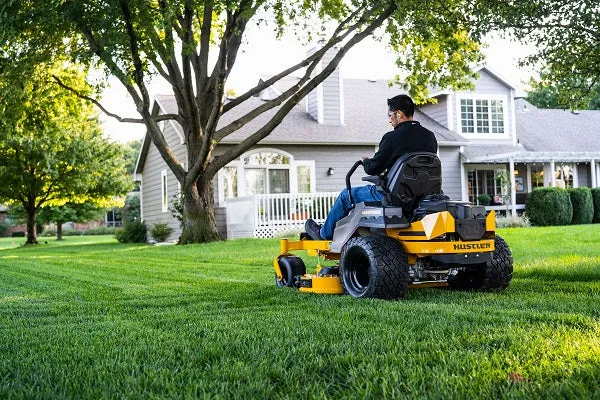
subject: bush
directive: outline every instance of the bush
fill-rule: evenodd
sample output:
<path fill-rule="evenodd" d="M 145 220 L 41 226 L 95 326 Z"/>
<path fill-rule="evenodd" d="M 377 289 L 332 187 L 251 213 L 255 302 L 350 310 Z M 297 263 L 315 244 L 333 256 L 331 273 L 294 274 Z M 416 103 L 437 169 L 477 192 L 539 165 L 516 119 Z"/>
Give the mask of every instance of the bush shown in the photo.
<path fill-rule="evenodd" d="M 156 223 L 150 230 L 150 232 L 153 238 L 158 242 L 165 242 L 168 237 L 173 233 L 174 229 L 169 226 L 168 224 L 164 223 Z"/>
<path fill-rule="evenodd" d="M 571 223 L 573 214 L 573 207 L 570 199 L 569 192 L 565 189 L 554 187 L 535 188 L 527 197 L 526 202 L 526 215 L 532 225 L 539 226 L 554 226 L 567 225 Z"/>
<path fill-rule="evenodd" d="M 11 237 L 24 237 L 26 236 L 24 231 L 16 231 L 11 233 Z"/>
<path fill-rule="evenodd" d="M 143 222 L 137 221 L 133 221 L 131 222 L 126 222 L 123 228 L 120 228 L 115 231 L 115 236 L 118 241 L 122 243 L 144 243 L 146 240 L 147 227 Z"/>
<path fill-rule="evenodd" d="M 594 214 L 593 212 L 593 218 L 592 222 L 595 223 L 599 223 L 600 221 L 600 188 L 591 189 Z"/>
<path fill-rule="evenodd" d="M 479 205 L 488 206 L 491 204 L 491 198 L 488 194 L 484 193 L 477 196 L 477 201 Z"/>
<path fill-rule="evenodd" d="M 7 222 L 3 221 L 1 222 L 0 223 L 0 237 L 2 237 L 6 236 L 9 226 Z"/>
<path fill-rule="evenodd" d="M 585 186 L 580 188 L 574 188 L 568 189 L 568 191 L 573 208 L 573 215 L 571 223 L 575 225 L 584 224 L 589 224 L 592 222 L 594 213 L 593 203 L 591 190 Z"/>
<path fill-rule="evenodd" d="M 496 227 L 499 228 L 523 227 L 529 227 L 530 223 L 527 217 L 523 216 L 505 216 L 507 217 L 497 215 L 496 220 Z"/>

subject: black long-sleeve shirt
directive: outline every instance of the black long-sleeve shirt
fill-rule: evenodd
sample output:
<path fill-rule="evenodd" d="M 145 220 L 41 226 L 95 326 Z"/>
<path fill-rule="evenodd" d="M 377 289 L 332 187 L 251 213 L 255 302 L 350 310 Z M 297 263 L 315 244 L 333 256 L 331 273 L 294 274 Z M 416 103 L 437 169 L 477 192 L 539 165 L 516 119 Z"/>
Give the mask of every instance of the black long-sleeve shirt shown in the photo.
<path fill-rule="evenodd" d="M 392 131 L 386 133 L 381 139 L 378 150 L 372 158 L 366 159 L 363 162 L 365 172 L 370 175 L 378 175 L 391 167 L 398 158 L 404 154 L 412 152 L 428 152 L 437 153 L 438 147 L 437 141 L 434 134 L 429 130 L 421 126 L 419 122 L 410 120 L 402 122 Z"/>

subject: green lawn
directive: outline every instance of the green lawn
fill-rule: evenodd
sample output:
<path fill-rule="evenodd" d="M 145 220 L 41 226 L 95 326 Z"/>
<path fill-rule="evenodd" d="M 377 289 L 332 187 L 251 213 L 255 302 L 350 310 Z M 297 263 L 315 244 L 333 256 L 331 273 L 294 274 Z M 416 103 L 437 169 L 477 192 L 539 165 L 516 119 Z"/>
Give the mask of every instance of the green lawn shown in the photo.
<path fill-rule="evenodd" d="M 40 246 L 14 248 L 21 242 L 0 238 L 0 398 L 361 398 L 474 398 L 600 398 L 600 224 L 570 227 L 505 229 L 500 232 L 510 245 L 515 259 L 515 276 L 509 288 L 503 294 L 455 292 L 445 289 L 411 290 L 404 301 L 359 300 L 350 297 L 303 294 L 291 289 L 279 289 L 274 286 L 272 261 L 278 250 L 278 240 L 244 240 L 193 246 L 152 246 L 119 244 L 111 237 L 68 237 L 63 242 L 42 238 Z"/>

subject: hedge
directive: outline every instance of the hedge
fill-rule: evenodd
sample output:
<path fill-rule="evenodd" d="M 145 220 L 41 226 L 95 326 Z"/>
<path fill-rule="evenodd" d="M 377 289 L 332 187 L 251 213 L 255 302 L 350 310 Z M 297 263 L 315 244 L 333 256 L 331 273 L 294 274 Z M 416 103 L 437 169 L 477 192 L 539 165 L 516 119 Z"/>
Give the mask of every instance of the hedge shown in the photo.
<path fill-rule="evenodd" d="M 599 223 L 600 221 L 600 188 L 593 188 L 595 189 L 591 189 L 593 204 L 594 213 L 592 222 L 595 223 Z"/>
<path fill-rule="evenodd" d="M 526 202 L 526 215 L 532 225 L 539 226 L 552 226 L 567 225 L 571 223 L 573 215 L 573 207 L 570 198 L 569 192 L 565 189 L 554 187 L 543 187 L 534 189 L 527 197 Z"/>
<path fill-rule="evenodd" d="M 593 203 L 591 190 L 586 187 L 582 187 L 578 188 L 570 188 L 568 191 L 573 209 L 573 214 L 571 224 L 575 225 L 584 224 L 589 224 L 592 222 L 594 213 Z"/>

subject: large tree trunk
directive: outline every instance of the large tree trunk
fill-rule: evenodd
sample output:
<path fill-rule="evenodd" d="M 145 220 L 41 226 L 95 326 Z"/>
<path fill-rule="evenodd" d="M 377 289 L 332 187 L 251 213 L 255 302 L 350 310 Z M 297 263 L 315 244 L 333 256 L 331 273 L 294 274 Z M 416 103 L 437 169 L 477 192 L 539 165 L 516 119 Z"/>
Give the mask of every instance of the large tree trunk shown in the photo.
<path fill-rule="evenodd" d="M 182 188 L 183 192 L 183 230 L 179 240 L 179 244 L 200 243 L 216 241 L 221 239 L 218 233 L 216 226 L 214 210 L 214 201 L 212 183 L 200 181 L 198 184 L 192 183 L 187 184 Z"/>
<path fill-rule="evenodd" d="M 26 244 L 38 244 L 36 232 L 37 211 L 35 207 L 26 207 L 27 221 L 27 239 Z"/>
<path fill-rule="evenodd" d="M 62 222 L 57 222 L 56 225 L 57 229 L 56 233 L 57 239 L 57 241 L 62 240 L 62 235 L 63 231 L 62 226 L 63 226 Z"/>

